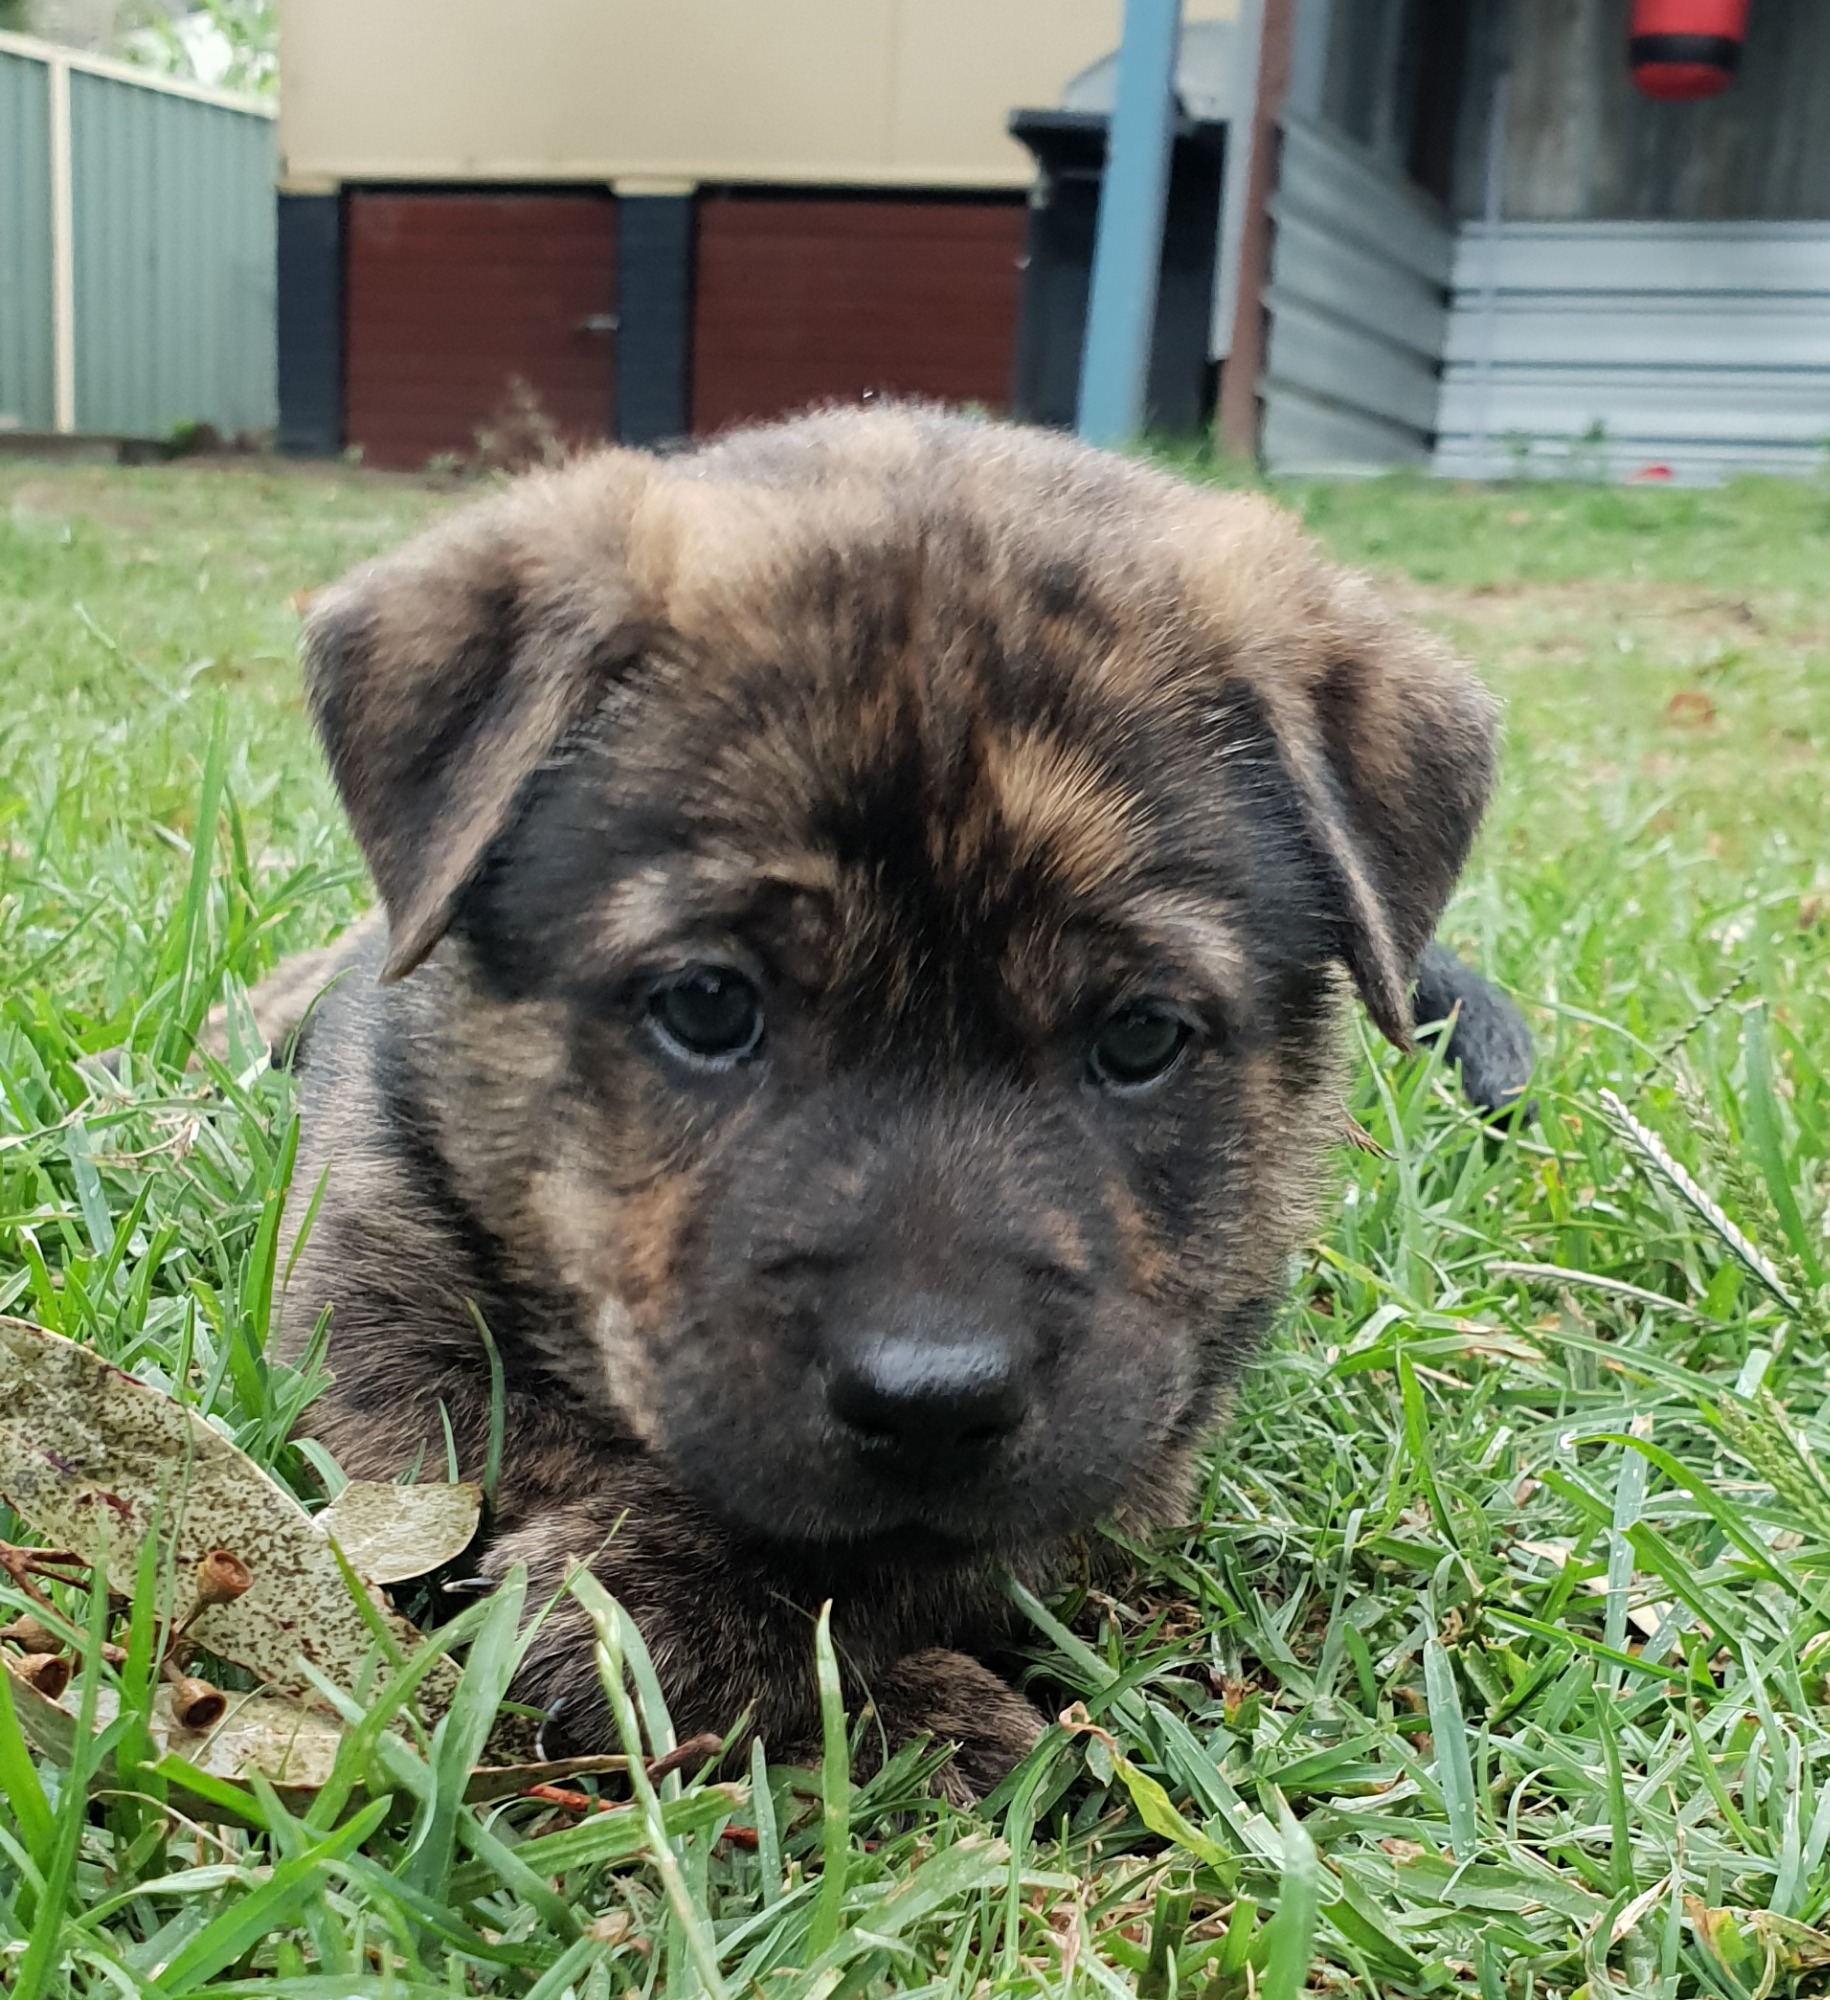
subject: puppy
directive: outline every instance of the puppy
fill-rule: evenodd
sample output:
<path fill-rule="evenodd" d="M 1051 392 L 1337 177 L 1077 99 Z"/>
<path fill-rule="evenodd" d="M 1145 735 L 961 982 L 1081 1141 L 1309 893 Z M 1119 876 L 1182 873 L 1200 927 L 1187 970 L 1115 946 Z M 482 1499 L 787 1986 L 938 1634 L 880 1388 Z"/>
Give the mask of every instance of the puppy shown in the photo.
<path fill-rule="evenodd" d="M 1339 1097 L 1347 988 L 1402 1043 L 1416 968 L 1473 836 L 1493 772 L 1494 705 L 1436 644 L 1395 619 L 1263 499 L 1199 488 L 1056 437 L 898 407 L 818 415 L 666 459 L 611 451 L 514 485 L 324 594 L 308 621 L 310 707 L 385 908 L 307 1029 L 295 1208 L 328 1176 L 284 1303 L 284 1343 L 296 1353 L 326 1307 L 334 1384 L 312 1422 L 349 1473 L 385 1479 L 416 1463 L 482 1470 L 492 1385 L 479 1314 L 501 1356 L 507 1423 L 486 1571 L 524 1562 L 539 1594 L 584 1559 L 640 1622 L 681 1733 L 749 1726 L 790 1757 L 817 1735 L 809 1616 L 830 1597 L 838 1652 L 893 1745 L 927 1731 L 957 1746 L 949 1781 L 961 1796 L 991 1787 L 1033 1743 L 1039 1716 L 989 1669 L 1005 1566 L 1040 1579 L 1076 1534 L 1113 1515 L 1141 1530 L 1177 1518 L 1217 1398 L 1261 1335 L 1306 1230 Z M 515 1693 L 564 1712 L 573 1746 L 601 1736 L 605 1715 L 582 1618 L 562 1606 L 537 1638 Z"/>

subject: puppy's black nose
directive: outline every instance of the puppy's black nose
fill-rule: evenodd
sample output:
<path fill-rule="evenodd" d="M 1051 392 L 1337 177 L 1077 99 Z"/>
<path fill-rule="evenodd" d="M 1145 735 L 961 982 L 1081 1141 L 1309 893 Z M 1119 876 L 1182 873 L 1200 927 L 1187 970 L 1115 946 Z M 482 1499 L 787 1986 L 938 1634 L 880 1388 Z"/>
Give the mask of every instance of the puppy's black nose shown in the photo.
<path fill-rule="evenodd" d="M 827 1399 L 833 1412 L 883 1468 L 905 1476 L 945 1476 L 962 1472 L 1018 1427 L 1026 1410 L 1026 1393 L 1012 1345 L 976 1314 L 927 1299 L 911 1301 L 846 1343 L 828 1364 Z"/>

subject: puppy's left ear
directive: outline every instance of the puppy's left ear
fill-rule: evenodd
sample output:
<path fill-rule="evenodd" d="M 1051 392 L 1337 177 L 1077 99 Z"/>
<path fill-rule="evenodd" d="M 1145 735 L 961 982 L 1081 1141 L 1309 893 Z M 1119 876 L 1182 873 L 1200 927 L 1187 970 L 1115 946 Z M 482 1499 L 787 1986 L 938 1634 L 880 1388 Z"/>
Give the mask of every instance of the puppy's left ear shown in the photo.
<path fill-rule="evenodd" d="M 636 453 L 608 452 L 528 480 L 442 524 L 391 556 L 357 570 L 314 602 L 305 634 L 305 676 L 310 705 L 337 784 L 387 910 L 390 939 L 382 979 L 399 979 L 420 963 L 447 929 L 458 898 L 509 821 L 524 784 L 573 724 L 589 714 L 653 636 L 653 621 L 634 558 L 635 525 L 655 463 Z"/>
<path fill-rule="evenodd" d="M 1339 950 L 1374 1021 L 1395 1046 L 1410 1047 L 1411 993 L 1419 963 L 1467 856 L 1495 776 L 1498 704 L 1442 645 L 1385 608 L 1363 581 L 1326 567 L 1311 574 L 1310 617 L 1297 642 L 1303 662 L 1294 672 L 1252 675 L 1272 710 L 1283 754 L 1302 798 L 1309 829 L 1332 878 L 1341 927 Z"/>

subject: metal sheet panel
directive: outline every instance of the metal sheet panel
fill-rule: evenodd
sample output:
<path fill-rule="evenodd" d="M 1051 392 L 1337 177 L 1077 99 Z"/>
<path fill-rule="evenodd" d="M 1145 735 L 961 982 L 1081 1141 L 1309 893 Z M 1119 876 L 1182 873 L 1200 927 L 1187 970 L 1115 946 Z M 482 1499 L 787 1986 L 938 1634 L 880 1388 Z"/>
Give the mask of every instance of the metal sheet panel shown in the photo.
<path fill-rule="evenodd" d="M 0 427 L 48 430 L 53 420 L 52 276 L 48 74 L 44 63 L 0 49 Z"/>
<path fill-rule="evenodd" d="M 1328 219 L 1337 235 L 1369 245 L 1391 261 L 1441 286 L 1450 282 L 1454 243 L 1441 207 L 1362 145 L 1321 125 L 1285 119 L 1279 171 L 1279 193 L 1290 207 Z"/>
<path fill-rule="evenodd" d="M 1272 318 L 1266 359 L 1268 375 L 1280 385 L 1310 391 L 1427 436 L 1435 426 L 1439 384 L 1435 363 L 1291 296 L 1274 284 L 1265 295 Z"/>
<path fill-rule="evenodd" d="M 274 124 L 267 117 L 78 69 L 71 76 L 72 172 L 75 231 L 76 413 L 80 430 L 159 436 L 185 422 L 208 422 L 224 432 L 270 429 L 276 421 Z"/>
<path fill-rule="evenodd" d="M 1459 247 L 1435 464 L 1444 473 L 1569 473 L 1621 478 L 1657 466 L 1684 480 L 1709 481 L 1735 472 L 1821 470 L 1830 436 L 1830 224 L 1600 224 L 1503 224 L 1496 235 L 1471 227 Z"/>
<path fill-rule="evenodd" d="M 1400 466 L 1425 467 L 1429 462 L 1429 450 L 1412 427 L 1384 423 L 1362 411 L 1355 411 L 1285 388 L 1266 409 L 1262 447 L 1269 463 L 1301 467 L 1318 474 L 1370 475 Z"/>
<path fill-rule="evenodd" d="M 1442 352 L 1448 317 L 1445 288 L 1397 265 L 1379 251 L 1341 238 L 1327 227 L 1274 198 L 1271 205 L 1285 272 L 1310 303 L 1424 356 L 1435 357 Z"/>
<path fill-rule="evenodd" d="M 1339 473 L 1427 462 L 1434 428 L 1454 243 L 1445 212 L 1360 144 L 1322 125 L 1285 118 L 1270 279 L 1264 299 L 1271 319 L 1261 391 L 1265 407 L 1261 446 L 1270 469 L 1286 473 Z"/>
<path fill-rule="evenodd" d="M 1495 373 L 1491 394 L 1492 430 L 1501 437 L 1610 440 L 1643 454 L 1689 442 L 1736 443 L 1830 444 L 1830 371 L 1813 371 L 1814 379 L 1795 380 L 1766 371 L 1725 368 L 1695 369 L 1566 365 L 1558 367 L 1512 367 Z M 1444 382 L 1440 422 L 1445 436 L 1473 429 L 1479 384 L 1473 372 L 1456 370 Z"/>
<path fill-rule="evenodd" d="M 1511 302 L 1492 322 L 1490 353 L 1498 365 L 1553 367 L 1569 364 L 1575 353 L 1589 366 L 1796 369 L 1830 369 L 1830 315 L 1824 299 L 1765 296 L 1757 313 L 1731 300 L 1701 293 L 1691 300 L 1631 296 Z M 1477 301 L 1473 309 L 1454 315 L 1445 357 L 1451 366 L 1478 364 L 1486 336 Z"/>
<path fill-rule="evenodd" d="M 1739 441 L 1729 445 L 1687 442 L 1676 448 L 1636 452 L 1613 440 L 1591 446 L 1579 440 L 1503 441 L 1500 451 L 1478 452 L 1466 436 L 1444 434 L 1429 464 L 1437 476 L 1477 480 L 1503 476 L 1623 483 L 1652 479 L 1693 486 L 1716 485 L 1728 479 L 1754 475 L 1805 478 L 1821 475 L 1825 466 L 1825 446 Z"/>
<path fill-rule="evenodd" d="M 1498 283 L 1508 292 L 1693 296 L 1700 293 L 1810 295 L 1830 291 L 1830 222 L 1767 223 L 1738 221 L 1715 223 L 1502 223 L 1498 237 Z M 1458 295 L 1478 289 L 1486 279 L 1488 239 L 1483 225 L 1466 225 L 1455 245 L 1453 284 Z"/>

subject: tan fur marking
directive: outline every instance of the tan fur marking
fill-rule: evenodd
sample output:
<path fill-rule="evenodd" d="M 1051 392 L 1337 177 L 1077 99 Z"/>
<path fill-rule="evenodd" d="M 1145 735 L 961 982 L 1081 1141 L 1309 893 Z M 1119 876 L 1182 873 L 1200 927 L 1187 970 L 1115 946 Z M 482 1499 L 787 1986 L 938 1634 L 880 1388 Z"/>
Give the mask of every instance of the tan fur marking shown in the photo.
<path fill-rule="evenodd" d="M 1235 999 L 1244 992 L 1250 977 L 1251 959 L 1237 933 L 1211 905 L 1192 898 L 1155 892 L 1134 896 L 1125 908 L 1126 921 L 1133 934 L 1176 964 L 1190 968 L 1213 993 Z"/>
<path fill-rule="evenodd" d="M 1018 862 L 1043 859 L 1069 889 L 1090 894 L 1119 875 L 1132 857 L 1143 815 L 1142 802 L 1114 784 L 1088 748 L 1033 731 L 1016 738 L 985 737 L 981 746 L 985 780 Z"/>

